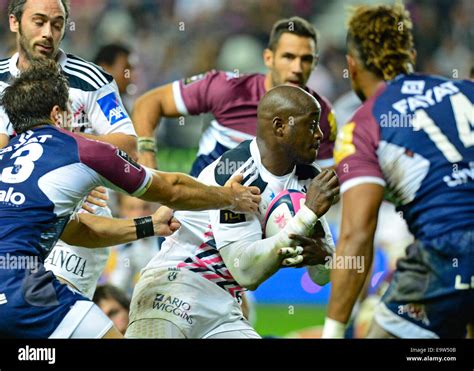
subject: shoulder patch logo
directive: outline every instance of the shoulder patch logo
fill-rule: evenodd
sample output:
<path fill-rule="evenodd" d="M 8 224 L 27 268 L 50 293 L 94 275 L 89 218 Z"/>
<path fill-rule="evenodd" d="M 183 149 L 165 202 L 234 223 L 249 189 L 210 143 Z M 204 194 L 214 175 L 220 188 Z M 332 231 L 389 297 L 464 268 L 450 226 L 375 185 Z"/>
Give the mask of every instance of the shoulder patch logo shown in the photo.
<path fill-rule="evenodd" d="M 245 214 L 238 214 L 228 210 L 221 210 L 220 215 L 220 223 L 223 224 L 236 224 L 246 222 L 246 218 Z"/>
<path fill-rule="evenodd" d="M 353 143 L 353 134 L 356 124 L 352 122 L 345 125 L 339 133 L 337 137 L 334 153 L 335 162 L 338 164 L 347 157 L 355 153 L 356 151 L 355 147 Z"/>
<path fill-rule="evenodd" d="M 198 74 L 200 75 L 191 76 L 193 77 L 185 78 L 183 81 L 183 83 L 185 86 L 190 85 L 196 82 L 200 81 L 204 79 L 206 75 L 204 74 Z"/>
<path fill-rule="evenodd" d="M 128 115 L 125 109 L 121 103 L 119 99 L 114 92 L 113 92 L 103 97 L 97 101 L 103 113 L 110 124 L 110 125 L 114 125 L 126 118 L 128 118 Z"/>
<path fill-rule="evenodd" d="M 117 149 L 117 155 L 130 165 L 139 171 L 142 170 L 142 167 L 136 162 L 125 152 L 119 149 Z"/>

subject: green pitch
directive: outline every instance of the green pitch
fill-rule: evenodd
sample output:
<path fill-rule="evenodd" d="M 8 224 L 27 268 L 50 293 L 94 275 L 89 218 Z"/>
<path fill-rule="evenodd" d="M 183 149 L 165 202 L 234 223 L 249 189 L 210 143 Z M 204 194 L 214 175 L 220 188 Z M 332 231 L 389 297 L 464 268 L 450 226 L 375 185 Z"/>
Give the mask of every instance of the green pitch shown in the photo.
<path fill-rule="evenodd" d="M 161 171 L 170 172 L 176 172 L 189 173 L 191 169 L 193 163 L 196 158 L 197 148 L 180 148 L 160 147 L 157 154 L 158 166 Z"/>
<path fill-rule="evenodd" d="M 317 326 L 323 326 L 326 313 L 326 307 L 322 306 L 300 305 L 266 305 L 258 304 L 256 307 L 256 315 L 257 317 L 255 325 L 257 332 L 262 336 L 268 336 L 283 337 L 293 332 Z"/>

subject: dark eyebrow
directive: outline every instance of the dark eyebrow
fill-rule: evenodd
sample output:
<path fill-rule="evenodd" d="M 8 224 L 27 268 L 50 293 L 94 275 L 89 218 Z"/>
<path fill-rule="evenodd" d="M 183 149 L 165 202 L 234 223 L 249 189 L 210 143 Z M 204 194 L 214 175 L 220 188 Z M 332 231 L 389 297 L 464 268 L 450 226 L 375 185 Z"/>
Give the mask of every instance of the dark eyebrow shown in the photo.
<path fill-rule="evenodd" d="M 49 17 L 47 15 L 40 13 L 36 13 L 31 16 L 33 17 L 39 17 L 44 19 L 48 19 Z M 65 20 L 64 16 L 60 15 L 61 16 L 58 16 L 52 19 L 53 21 L 58 20 L 63 20 L 63 21 Z"/>

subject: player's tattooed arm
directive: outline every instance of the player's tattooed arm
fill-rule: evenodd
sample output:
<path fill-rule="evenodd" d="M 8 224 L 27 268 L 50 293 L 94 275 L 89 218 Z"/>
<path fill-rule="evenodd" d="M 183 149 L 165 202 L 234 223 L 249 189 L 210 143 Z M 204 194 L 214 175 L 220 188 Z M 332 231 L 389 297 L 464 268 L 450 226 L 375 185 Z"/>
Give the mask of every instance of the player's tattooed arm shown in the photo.
<path fill-rule="evenodd" d="M 86 134 L 81 133 L 80 135 L 89 139 L 107 143 L 111 144 L 129 154 L 133 159 L 137 159 L 137 138 L 134 136 L 122 133 L 115 133 L 103 135 L 97 135 L 99 136 L 94 135 Z"/>
<path fill-rule="evenodd" d="M 260 195 L 260 190 L 256 187 L 244 187 L 240 183 L 243 179 L 242 175 L 238 175 L 226 183 L 225 187 L 212 186 L 208 186 L 187 175 L 179 173 L 174 173 L 154 172 L 152 182 L 146 193 L 139 198 L 152 202 L 159 202 L 176 210 L 201 210 L 224 209 L 242 212 L 256 212 L 261 199 Z"/>
<path fill-rule="evenodd" d="M 5 147 L 8 143 L 9 141 L 9 137 L 7 135 L 1 134 L 0 135 L 0 148 L 1 148 Z"/>
<path fill-rule="evenodd" d="M 62 235 L 61 239 L 68 244 L 75 246 L 79 246 L 89 248 L 100 248 L 118 245 L 134 241 L 140 238 L 140 233 L 137 233 L 137 225 L 134 219 L 117 219 L 98 216 L 86 213 L 77 214 L 76 218 L 70 221 Z M 161 207 L 150 217 L 153 224 L 153 231 L 155 236 L 161 236 L 165 237 L 170 235 L 180 228 L 180 224 L 173 216 L 173 211 L 166 207 Z"/>
<path fill-rule="evenodd" d="M 362 274 L 359 267 L 343 267 L 346 269 L 331 269 L 331 275 L 332 289 L 329 303 L 328 314 L 329 322 L 336 322 L 345 325 L 349 320 L 352 309 L 361 291 L 372 263 L 373 255 L 373 243 L 380 205 L 383 199 L 384 188 L 376 184 L 361 184 L 346 191 L 343 195 L 342 223 L 340 235 L 336 249 L 336 254 L 341 261 L 347 261 L 344 256 L 361 256 L 363 263 Z M 341 334 L 331 334 L 325 333 L 326 337 L 341 336 Z"/>
<path fill-rule="evenodd" d="M 149 91 L 139 98 L 137 100 L 134 105 L 132 115 L 132 120 L 137 134 L 139 138 L 154 138 L 154 133 L 160 122 L 162 117 L 178 117 L 180 114 L 175 103 L 172 84 L 168 84 Z M 150 168 L 157 168 L 156 157 L 156 153 L 152 151 L 139 149 L 138 154 L 139 162 Z"/>

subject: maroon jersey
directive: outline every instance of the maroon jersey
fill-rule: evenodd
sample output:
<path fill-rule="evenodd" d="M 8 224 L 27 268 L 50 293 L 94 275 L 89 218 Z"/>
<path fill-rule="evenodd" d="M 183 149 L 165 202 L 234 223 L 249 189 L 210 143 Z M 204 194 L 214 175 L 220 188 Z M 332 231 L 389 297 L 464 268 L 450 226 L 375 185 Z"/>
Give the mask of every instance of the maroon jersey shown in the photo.
<path fill-rule="evenodd" d="M 198 155 L 207 155 L 224 150 L 232 149 L 245 140 L 253 139 L 256 135 L 257 123 L 257 110 L 259 102 L 266 92 L 265 85 L 265 75 L 259 74 L 237 75 L 233 73 L 218 71 L 212 71 L 201 75 L 175 82 L 173 86 L 174 98 L 179 112 L 184 115 L 197 115 L 203 113 L 212 113 L 215 119 L 211 123 L 210 127 L 204 132 L 200 142 Z M 328 100 L 310 89 L 305 89 L 319 101 L 322 110 L 321 115 L 320 126 L 324 136 L 317 160 L 322 167 L 333 166 L 333 151 L 337 133 L 337 127 L 333 110 Z M 210 163 L 214 160 L 209 159 Z"/>

